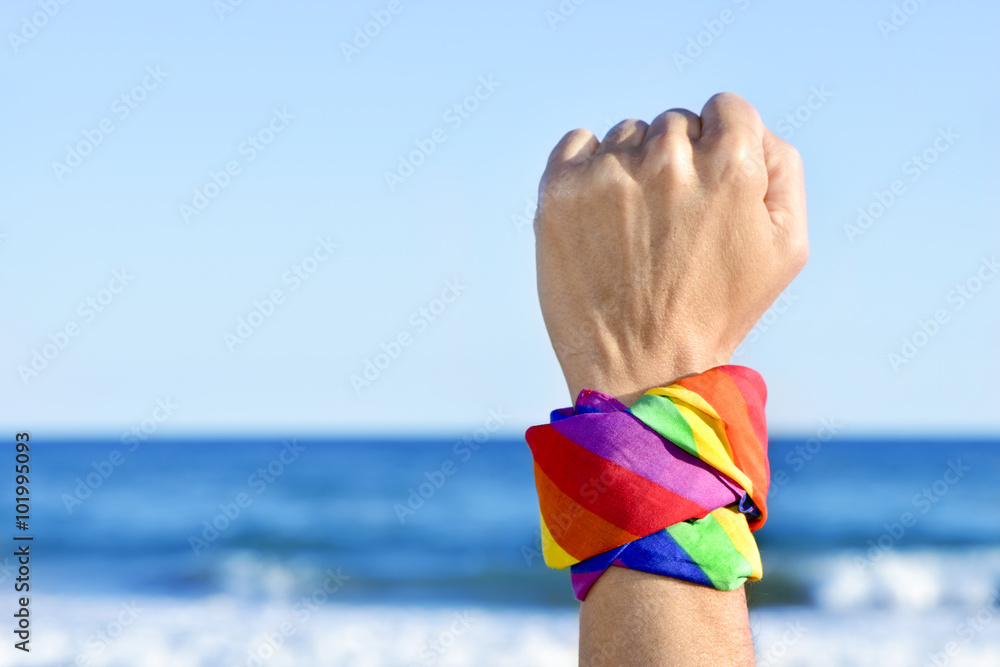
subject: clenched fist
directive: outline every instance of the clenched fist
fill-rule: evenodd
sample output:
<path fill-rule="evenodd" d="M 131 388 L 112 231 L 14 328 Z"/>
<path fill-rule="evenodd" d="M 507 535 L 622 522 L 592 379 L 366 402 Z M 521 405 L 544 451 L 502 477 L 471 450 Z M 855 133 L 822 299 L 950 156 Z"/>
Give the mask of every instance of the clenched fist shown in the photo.
<path fill-rule="evenodd" d="M 586 129 L 569 132 L 553 150 L 542 178 L 535 224 L 539 298 L 546 325 L 573 399 L 583 387 L 607 392 L 629 405 L 647 390 L 728 362 L 734 350 L 806 262 L 808 255 L 805 194 L 801 160 L 796 150 L 766 129 L 754 108 L 737 94 L 715 95 L 698 115 L 686 110 L 668 110 L 649 123 L 625 120 L 610 130 L 602 142 Z"/>

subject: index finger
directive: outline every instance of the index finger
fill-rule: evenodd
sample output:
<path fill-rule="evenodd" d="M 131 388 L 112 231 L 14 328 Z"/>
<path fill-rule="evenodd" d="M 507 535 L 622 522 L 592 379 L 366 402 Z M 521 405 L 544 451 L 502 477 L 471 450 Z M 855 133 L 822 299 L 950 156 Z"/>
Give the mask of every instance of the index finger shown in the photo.
<path fill-rule="evenodd" d="M 756 109 L 742 97 L 733 93 L 720 93 L 713 96 L 706 104 L 701 113 L 702 134 L 696 142 L 706 147 L 717 144 L 726 135 L 736 135 L 753 142 L 753 145 L 763 145 L 764 125 Z"/>

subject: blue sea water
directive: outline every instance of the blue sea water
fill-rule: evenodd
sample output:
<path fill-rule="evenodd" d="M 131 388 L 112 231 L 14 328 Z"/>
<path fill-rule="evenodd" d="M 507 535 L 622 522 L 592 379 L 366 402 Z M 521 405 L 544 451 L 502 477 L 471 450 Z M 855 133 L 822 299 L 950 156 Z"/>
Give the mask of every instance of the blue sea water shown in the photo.
<path fill-rule="evenodd" d="M 574 664 L 574 601 L 566 573 L 547 569 L 540 558 L 537 507 L 530 456 L 523 440 L 348 440 L 292 437 L 172 440 L 150 439 L 134 447 L 116 440 L 32 441 L 33 590 L 40 597 L 39 662 L 4 662 L 0 664 L 69 664 L 83 654 L 88 664 L 251 664 L 269 623 L 321 613 L 326 622 L 302 627 L 262 664 L 300 664 L 309 650 L 338 658 L 322 664 Z M 966 648 L 948 664 L 1000 664 L 1000 614 L 967 638 L 961 620 L 988 607 L 1000 584 L 1000 441 L 774 439 L 771 443 L 772 488 L 769 522 L 758 534 L 766 577 L 749 588 L 763 664 L 917 664 L 954 640 Z M 104 641 L 92 634 L 112 623 L 120 602 L 138 599 L 150 612 L 120 639 Z M 433 639 L 454 626 L 451 614 L 473 613 L 490 632 L 451 638 L 454 647 L 439 654 Z M 190 639 L 213 624 L 245 627 L 245 635 L 188 654 Z M 801 619 L 821 619 L 832 635 L 813 628 L 808 636 L 782 648 L 784 626 Z M 833 648 L 853 651 L 859 641 L 872 646 L 830 663 Z M 328 624 L 356 629 L 349 636 L 320 631 Z M 508 652 L 510 643 L 529 648 L 519 662 Z M 157 663 L 144 652 L 153 646 L 171 658 Z M 10 560 L 0 561 L 0 580 L 11 577 Z M 328 581 L 328 591 L 302 606 Z"/>

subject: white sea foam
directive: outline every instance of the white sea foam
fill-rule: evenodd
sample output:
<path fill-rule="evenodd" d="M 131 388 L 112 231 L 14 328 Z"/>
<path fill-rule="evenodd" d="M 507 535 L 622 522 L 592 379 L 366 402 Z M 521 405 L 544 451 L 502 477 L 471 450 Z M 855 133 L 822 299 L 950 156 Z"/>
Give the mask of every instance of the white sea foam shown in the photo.
<path fill-rule="evenodd" d="M 575 609 L 516 609 L 476 606 L 344 605 L 334 594 L 303 603 L 303 591 L 314 590 L 317 574 L 297 566 L 265 565 L 248 558 L 234 557 L 223 566 L 226 593 L 203 598 L 34 596 L 31 656 L 15 656 L 13 651 L 0 651 L 0 667 L 20 665 L 110 667 L 273 667 L 312 665 L 422 667 L 455 665 L 569 667 L 576 664 L 577 624 Z M 819 667 L 997 667 L 1000 663 L 1000 600 L 993 602 L 1000 589 L 1000 550 L 958 551 L 891 552 L 862 568 L 853 552 L 826 556 L 800 563 L 797 574 L 814 588 L 815 606 L 761 608 L 751 614 L 760 667 L 781 665 Z"/>
<path fill-rule="evenodd" d="M 906 611 L 927 611 L 935 609 L 972 608 L 984 605 L 1000 590 L 1000 549 L 987 549 L 952 551 L 927 549 L 916 551 L 891 551 L 880 554 L 875 561 L 860 553 L 844 553 L 833 556 L 816 558 L 809 568 L 817 606 L 833 611 L 842 611 L 885 608 Z"/>
<path fill-rule="evenodd" d="M 506 610 L 477 607 L 433 608 L 339 605 L 332 601 L 321 604 L 305 618 L 292 601 L 255 603 L 229 596 L 187 600 L 167 598 L 126 599 L 37 596 L 34 600 L 36 615 L 30 660 L 12 658 L 11 651 L 0 652 L 0 665 L 35 665 L 69 667 L 82 654 L 90 667 L 277 667 L 311 665 L 362 667 L 471 666 L 570 667 L 576 664 L 577 626 L 575 610 Z M 937 667 L 994 667 L 1000 663 L 1000 612 L 984 614 L 986 607 L 934 611 L 868 610 L 839 612 L 806 607 L 757 609 L 750 615 L 760 667 L 922 667 L 938 661 Z M 118 627 L 124 605 L 134 604 L 138 613 L 130 626 Z"/>
<path fill-rule="evenodd" d="M 918 613 L 884 610 L 838 613 L 808 608 L 776 608 L 753 611 L 751 618 L 759 667 L 997 667 L 1000 663 L 1000 612 L 992 612 L 984 624 L 974 620 L 981 610 L 961 610 Z"/>
<path fill-rule="evenodd" d="M 70 666 L 82 655 L 88 667 L 300 667 L 304 665 L 332 665 L 358 667 L 400 666 L 521 665 L 528 667 L 570 667 L 576 664 L 577 623 L 575 611 L 489 610 L 480 607 L 430 608 L 337 605 L 332 600 L 315 606 L 307 615 L 301 602 L 265 602 L 259 604 L 228 596 L 189 600 L 166 598 L 83 598 L 39 595 L 34 598 L 35 616 L 30 661 L 13 656 L 10 650 L 0 652 L 0 665 Z M 128 626 L 119 624 L 123 602 L 139 611 Z"/>

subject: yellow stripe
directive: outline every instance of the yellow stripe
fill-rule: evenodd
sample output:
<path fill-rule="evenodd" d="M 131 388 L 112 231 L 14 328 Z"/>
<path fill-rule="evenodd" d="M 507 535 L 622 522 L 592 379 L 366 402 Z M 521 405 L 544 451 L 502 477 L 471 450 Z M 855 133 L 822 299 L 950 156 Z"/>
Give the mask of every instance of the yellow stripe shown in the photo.
<path fill-rule="evenodd" d="M 672 401 L 691 428 L 699 458 L 740 485 L 752 497 L 754 491 L 752 481 L 733 462 L 733 453 L 725 433 L 725 426 L 721 418 L 711 405 L 700 395 L 678 385 L 672 385 L 668 387 L 652 389 L 646 393 L 667 397 Z"/>
<path fill-rule="evenodd" d="M 707 421 L 685 404 L 675 403 L 676 407 L 691 427 L 699 457 L 708 464 L 740 485 L 752 497 L 754 492 L 752 482 L 747 475 L 734 465 L 732 458 L 732 452 L 724 432 L 724 428 L 719 421 L 711 422 Z M 717 429 L 722 429 L 721 435 Z"/>
<path fill-rule="evenodd" d="M 541 533 L 542 549 L 544 560 L 547 566 L 557 569 L 563 569 L 580 562 L 567 553 L 555 540 L 552 536 L 545 522 L 544 517 L 541 517 Z"/>
<path fill-rule="evenodd" d="M 750 532 L 745 515 L 730 507 L 723 507 L 711 512 L 712 515 L 727 534 L 738 552 L 745 558 L 752 568 L 752 575 L 747 579 L 755 581 L 762 578 L 762 566 L 759 552 L 755 540 Z"/>
<path fill-rule="evenodd" d="M 663 396 L 670 398 L 675 398 L 707 414 L 716 420 L 721 420 L 718 414 L 711 405 L 702 396 L 683 387 L 675 384 L 667 387 L 652 389 L 645 393 Z"/>

